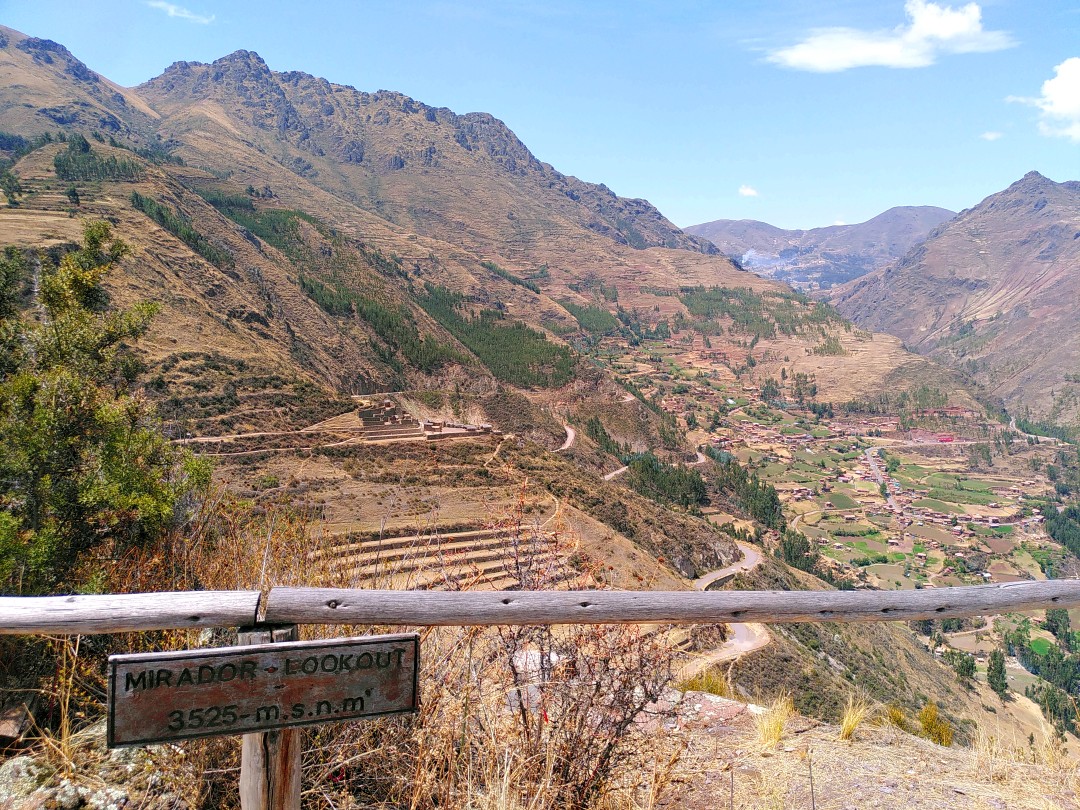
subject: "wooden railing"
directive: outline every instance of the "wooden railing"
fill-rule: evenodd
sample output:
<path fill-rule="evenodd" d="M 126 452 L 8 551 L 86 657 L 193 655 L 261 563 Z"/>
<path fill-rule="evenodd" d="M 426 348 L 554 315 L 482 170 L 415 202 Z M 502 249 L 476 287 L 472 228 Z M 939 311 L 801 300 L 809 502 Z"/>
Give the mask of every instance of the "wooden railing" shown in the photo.
<path fill-rule="evenodd" d="M 716 592 L 544 591 L 457 592 L 295 588 L 273 588 L 263 600 L 259 591 L 224 591 L 0 598 L 0 634 L 85 634 L 214 627 L 248 627 L 238 635 L 242 644 L 273 642 L 295 634 L 297 624 L 411 625 L 483 625 L 599 623 L 855 622 L 947 618 L 1056 607 L 1080 607 L 1080 580 L 1055 580 L 895 592 L 869 591 L 720 591 Z M 284 728 L 244 734 L 240 785 L 241 807 L 245 810 L 300 810 L 301 747 L 298 729 Z"/>
<path fill-rule="evenodd" d="M 725 591 L 709 592 L 601 591 L 525 591 L 459 592 L 297 588 L 274 587 L 264 599 L 258 591 L 228 591 L 0 598 L 0 634 L 84 634 L 210 627 L 234 627 L 258 624 L 493 625 L 594 624 L 610 623 L 867 622 L 974 616 L 1035 609 L 1080 607 L 1080 579 L 926 589 L 913 591 Z"/>

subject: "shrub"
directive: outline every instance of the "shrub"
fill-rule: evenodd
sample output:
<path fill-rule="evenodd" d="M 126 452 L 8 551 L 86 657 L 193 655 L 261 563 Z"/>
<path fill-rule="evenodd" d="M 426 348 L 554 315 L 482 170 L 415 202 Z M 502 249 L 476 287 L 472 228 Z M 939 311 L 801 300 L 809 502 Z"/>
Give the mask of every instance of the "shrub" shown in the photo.
<path fill-rule="evenodd" d="M 922 729 L 922 736 L 940 745 L 947 747 L 951 745 L 953 737 L 953 730 L 950 724 L 939 715 L 937 704 L 929 702 L 919 711 L 918 720 Z"/>
<path fill-rule="evenodd" d="M 897 704 L 891 704 L 885 707 L 884 713 L 886 721 L 902 731 L 909 732 L 910 728 L 908 720 L 902 709 Z"/>
<path fill-rule="evenodd" d="M 841 720 L 840 726 L 839 739 L 843 741 L 851 740 L 856 730 L 866 719 L 870 710 L 870 704 L 865 698 L 849 695 Z"/>

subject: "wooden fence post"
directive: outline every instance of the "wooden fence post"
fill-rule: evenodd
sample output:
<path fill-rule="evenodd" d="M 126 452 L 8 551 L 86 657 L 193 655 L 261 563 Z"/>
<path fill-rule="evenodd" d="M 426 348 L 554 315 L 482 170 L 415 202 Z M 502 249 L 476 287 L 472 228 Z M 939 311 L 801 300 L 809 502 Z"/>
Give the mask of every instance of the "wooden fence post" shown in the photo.
<path fill-rule="evenodd" d="M 245 734 L 242 738 L 242 755 L 239 787 L 242 810 L 299 810 L 301 793 L 301 733 L 299 729 L 281 729 L 258 733 Z M 243 645 L 293 641 L 298 640 L 297 625 L 287 625 L 271 628 L 241 629 L 238 633 L 238 644 Z"/>

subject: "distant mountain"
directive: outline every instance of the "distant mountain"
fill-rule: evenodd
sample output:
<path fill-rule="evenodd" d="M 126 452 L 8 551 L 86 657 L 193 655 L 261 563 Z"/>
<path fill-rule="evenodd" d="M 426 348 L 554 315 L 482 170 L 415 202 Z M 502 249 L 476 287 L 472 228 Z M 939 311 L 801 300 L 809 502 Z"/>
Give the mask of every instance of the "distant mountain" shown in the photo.
<path fill-rule="evenodd" d="M 895 334 L 910 348 L 969 371 L 1014 410 L 1029 408 L 1039 418 L 1075 424 L 1080 420 L 1080 182 L 1056 183 L 1033 171 L 1008 188 L 958 215 L 893 266 L 866 276 L 835 292 L 831 300 L 843 313 L 865 327 Z"/>
<path fill-rule="evenodd" d="M 931 206 L 909 206 L 892 208 L 864 223 L 823 227 L 809 230 L 785 230 L 756 220 L 719 220 L 689 227 L 685 231 L 708 239 L 724 254 L 737 257 L 744 267 L 760 275 L 785 281 L 802 289 L 827 289 L 851 280 L 895 261 L 923 239 L 935 228 L 953 217 L 954 212 Z"/>

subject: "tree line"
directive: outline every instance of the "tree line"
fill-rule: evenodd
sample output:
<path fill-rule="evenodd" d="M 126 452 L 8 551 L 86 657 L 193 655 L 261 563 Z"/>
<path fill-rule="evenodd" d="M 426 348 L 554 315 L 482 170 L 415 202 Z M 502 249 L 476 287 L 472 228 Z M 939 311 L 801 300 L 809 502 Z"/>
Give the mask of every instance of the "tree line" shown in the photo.
<path fill-rule="evenodd" d="M 477 314 L 464 311 L 465 297 L 441 286 L 425 282 L 424 293 L 417 297 L 417 302 L 485 365 L 498 380 L 522 387 L 556 387 L 566 384 L 572 378 L 575 360 L 569 348 L 549 342 L 544 334 L 495 310 L 481 309 Z"/>
<path fill-rule="evenodd" d="M 1058 643 L 1052 645 L 1042 653 L 1033 648 L 1030 632 L 1030 622 L 1026 620 L 1015 629 L 1006 634 L 1005 641 L 1009 653 L 1016 656 L 1024 668 L 1043 679 L 1044 683 L 1026 686 L 1025 694 L 1039 705 L 1047 719 L 1059 730 L 1076 733 L 1076 699 L 1080 694 L 1080 655 L 1076 651 L 1076 637 L 1072 631 L 1068 611 L 1061 609 L 1047 610 L 1047 618 L 1044 626 L 1054 634 Z"/>
<path fill-rule="evenodd" d="M 432 373 L 450 362 L 460 362 L 464 359 L 449 346 L 430 336 L 421 335 L 411 314 L 403 305 L 392 306 L 359 294 L 333 279 L 324 281 L 301 273 L 299 280 L 301 289 L 321 308 L 329 314 L 337 316 L 355 316 L 367 323 L 390 351 L 381 353 L 379 358 L 398 371 L 403 370 L 392 354 L 398 350 L 411 366 L 425 373 Z"/>
<path fill-rule="evenodd" d="M 700 473 L 683 465 L 673 465 L 662 462 L 652 451 L 635 455 L 628 464 L 627 481 L 630 486 L 641 494 L 661 504 L 672 504 L 693 510 L 707 502 L 707 487 Z"/>
<path fill-rule="evenodd" d="M 230 252 L 215 245 L 192 225 L 190 220 L 181 212 L 137 192 L 132 192 L 130 199 L 132 206 L 150 218 L 209 262 L 220 268 L 228 268 L 234 265 L 234 258 Z"/>
<path fill-rule="evenodd" d="M 80 134 L 76 133 L 68 136 L 66 149 L 59 152 L 54 159 L 54 166 L 57 176 L 61 179 L 71 181 L 87 181 L 116 180 L 135 181 L 141 178 L 143 170 L 135 160 L 119 159 L 112 155 L 103 157 L 94 151 L 87 140 Z"/>
<path fill-rule="evenodd" d="M 778 493 L 772 485 L 761 481 L 756 474 L 750 473 L 730 454 L 708 445 L 702 452 L 716 462 L 715 472 L 711 474 L 714 483 L 722 491 L 734 498 L 739 505 L 755 520 L 770 529 L 783 530 L 786 526 Z"/>

